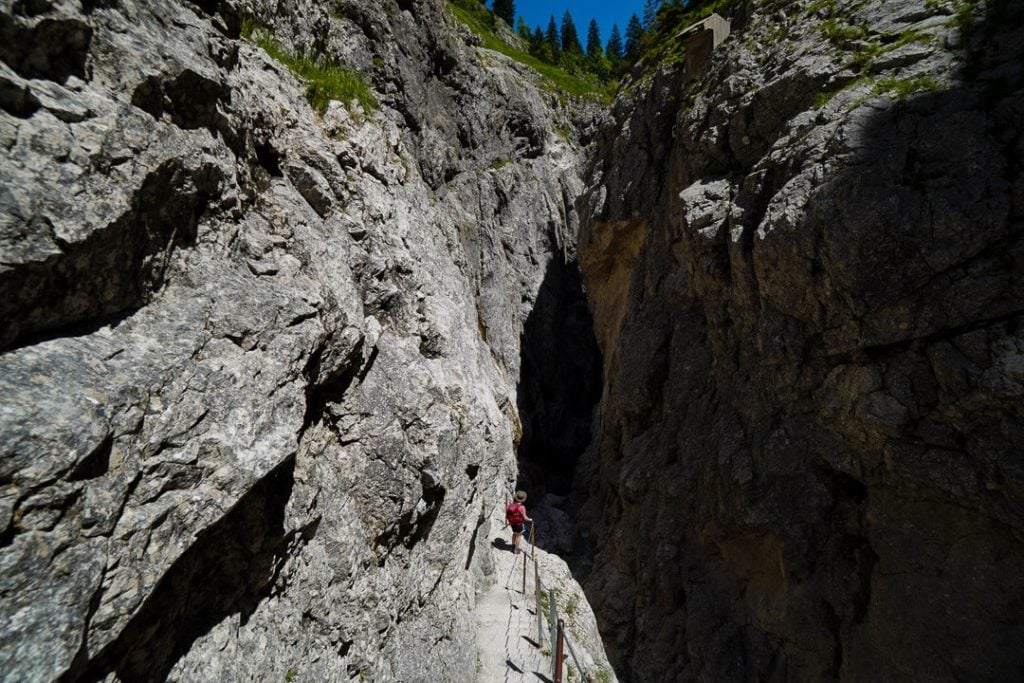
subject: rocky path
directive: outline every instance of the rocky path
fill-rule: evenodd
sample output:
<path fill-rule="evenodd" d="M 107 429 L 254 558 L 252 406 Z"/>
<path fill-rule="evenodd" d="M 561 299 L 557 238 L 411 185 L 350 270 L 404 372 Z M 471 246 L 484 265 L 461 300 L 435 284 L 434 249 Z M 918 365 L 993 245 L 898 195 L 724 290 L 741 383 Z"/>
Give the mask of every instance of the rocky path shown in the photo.
<path fill-rule="evenodd" d="M 528 552 L 515 555 L 509 550 L 490 545 L 489 550 L 493 555 L 495 568 L 494 583 L 478 602 L 476 611 L 477 627 L 477 683 L 511 683 L 521 681 L 550 681 L 550 660 L 546 642 L 544 650 L 536 644 L 537 631 L 532 560 Z M 509 530 L 502 531 L 501 510 L 497 510 L 497 519 L 492 520 L 492 528 L 499 530 L 494 536 L 510 541 L 511 537 Z M 522 592 L 522 564 L 528 560 L 527 591 L 525 597 Z"/>

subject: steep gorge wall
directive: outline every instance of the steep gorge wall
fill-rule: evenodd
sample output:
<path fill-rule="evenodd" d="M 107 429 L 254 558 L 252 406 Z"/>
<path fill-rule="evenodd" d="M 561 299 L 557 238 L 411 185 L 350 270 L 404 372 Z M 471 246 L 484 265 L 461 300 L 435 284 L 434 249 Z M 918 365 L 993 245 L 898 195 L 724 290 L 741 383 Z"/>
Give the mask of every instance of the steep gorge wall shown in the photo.
<path fill-rule="evenodd" d="M 618 99 L 596 142 L 581 212 L 580 256 L 604 359 L 604 380 L 594 439 L 577 476 L 585 523 L 600 541 L 585 587 L 622 680 L 1018 680 L 1024 668 L 1024 460 L 1024 172 L 1023 18 L 1021 2 L 753 1 L 732 4 L 733 33 L 698 74 L 666 68 Z"/>
<path fill-rule="evenodd" d="M 587 113 L 566 107 L 527 71 L 497 54 L 476 52 L 474 37 L 454 25 L 439 0 L 226 3 L 225 1 L 0 2 L 0 316 L 0 615 L 0 679 L 13 681 L 166 680 L 424 680 L 472 680 L 476 666 L 469 614 L 484 567 L 476 548 L 491 540 L 483 519 L 514 479 L 521 335 L 551 269 L 572 259 L 576 225 L 573 203 L 581 188 L 577 144 L 553 131 L 585 127 Z M 286 50 L 339 60 L 363 73 L 377 93 L 379 112 L 333 104 L 320 117 L 307 104 L 300 81 L 239 33 L 243 14 L 266 26 Z"/>

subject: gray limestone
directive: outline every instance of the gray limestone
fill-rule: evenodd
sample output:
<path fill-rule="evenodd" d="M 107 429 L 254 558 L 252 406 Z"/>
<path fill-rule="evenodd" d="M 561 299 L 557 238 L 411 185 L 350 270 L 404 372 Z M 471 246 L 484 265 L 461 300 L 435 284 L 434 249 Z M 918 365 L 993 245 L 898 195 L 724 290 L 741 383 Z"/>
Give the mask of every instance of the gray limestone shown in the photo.
<path fill-rule="evenodd" d="M 246 3 L 111 2 L 0 3 L 0 349 L 0 678 L 6 681 L 199 680 L 471 680 L 474 672 L 472 610 L 484 577 L 485 511 L 515 476 L 516 396 L 522 329 L 550 263 L 566 261 L 574 240 L 579 148 L 553 132 L 581 115 L 538 87 L 535 76 L 497 55 L 480 53 L 434 1 Z M 321 117 L 305 102 L 303 84 L 259 48 L 238 35 L 243 13 L 263 22 L 288 50 L 322 53 L 363 73 L 381 105 L 375 111 L 335 101 Z"/>

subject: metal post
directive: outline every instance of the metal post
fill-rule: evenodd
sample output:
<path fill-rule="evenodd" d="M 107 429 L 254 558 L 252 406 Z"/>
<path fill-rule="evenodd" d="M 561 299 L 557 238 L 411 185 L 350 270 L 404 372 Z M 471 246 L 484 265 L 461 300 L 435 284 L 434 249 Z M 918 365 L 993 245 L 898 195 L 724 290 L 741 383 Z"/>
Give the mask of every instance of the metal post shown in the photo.
<path fill-rule="evenodd" d="M 583 681 L 588 681 L 589 677 L 584 672 L 584 670 L 580 663 L 579 659 L 574 650 L 571 640 L 566 632 L 564 635 L 564 641 L 570 655 L 575 663 Z"/>
<path fill-rule="evenodd" d="M 555 647 L 557 639 L 557 606 L 555 600 L 555 592 L 552 588 L 548 590 L 549 608 L 549 619 L 550 637 L 549 641 L 552 648 Z M 551 663 L 552 677 L 554 676 L 554 668 L 555 659 L 552 655 Z"/>
<path fill-rule="evenodd" d="M 536 619 L 537 621 L 537 639 L 538 647 L 543 646 L 543 632 L 541 608 L 541 586 L 539 578 L 539 572 L 536 554 L 534 554 L 534 570 Z"/>
<path fill-rule="evenodd" d="M 522 583 L 522 594 L 525 600 L 527 568 L 528 563 L 524 552 L 523 560 Z"/>
<path fill-rule="evenodd" d="M 562 675 L 564 666 L 564 621 L 560 618 L 557 623 L 557 644 L 555 654 L 555 660 L 554 683 L 563 683 L 563 679 Z"/>

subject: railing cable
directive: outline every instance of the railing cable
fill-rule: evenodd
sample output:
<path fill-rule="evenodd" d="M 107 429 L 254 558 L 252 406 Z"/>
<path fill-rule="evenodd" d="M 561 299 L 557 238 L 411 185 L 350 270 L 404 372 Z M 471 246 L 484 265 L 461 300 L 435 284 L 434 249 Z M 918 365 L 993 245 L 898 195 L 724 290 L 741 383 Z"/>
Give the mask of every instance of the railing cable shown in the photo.
<path fill-rule="evenodd" d="M 537 647 L 541 649 L 544 645 L 543 610 L 543 599 L 546 593 L 548 605 L 548 642 L 550 646 L 551 668 L 551 680 L 557 683 L 561 683 L 564 658 L 563 643 L 585 683 L 589 683 L 592 679 L 586 674 L 570 638 L 563 619 L 559 619 L 555 589 L 546 587 L 541 577 L 536 549 L 535 523 L 531 523 L 530 540 L 530 549 L 534 567 L 534 594 L 537 631 Z M 524 551 L 523 563 L 522 596 L 526 597 L 527 558 Z M 508 579 L 516 569 L 514 561 Z"/>

